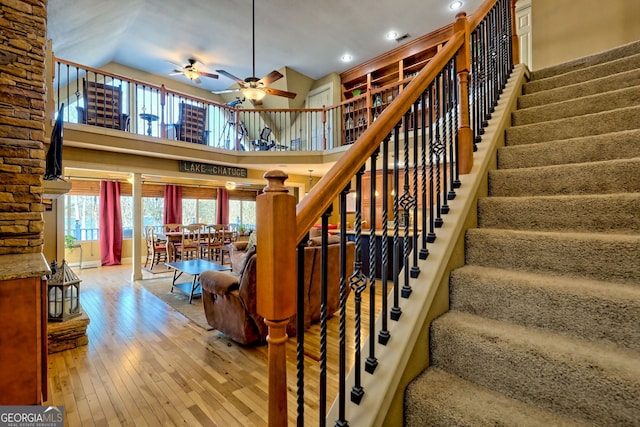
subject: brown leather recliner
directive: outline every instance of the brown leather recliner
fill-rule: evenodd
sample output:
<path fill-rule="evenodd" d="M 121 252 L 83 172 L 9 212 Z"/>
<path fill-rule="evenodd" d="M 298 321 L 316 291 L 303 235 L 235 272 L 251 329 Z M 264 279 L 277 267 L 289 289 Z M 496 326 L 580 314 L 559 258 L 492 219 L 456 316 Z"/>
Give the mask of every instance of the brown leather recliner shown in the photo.
<path fill-rule="evenodd" d="M 207 321 L 209 325 L 225 334 L 235 341 L 242 344 L 251 344 L 266 339 L 267 329 L 263 317 L 257 314 L 256 305 L 256 254 L 255 247 L 246 253 L 243 266 L 240 270 L 238 275 L 225 272 L 207 271 L 200 274 L 199 281 L 201 286 L 204 309 Z"/>
<path fill-rule="evenodd" d="M 208 271 L 201 274 L 199 280 L 202 287 L 202 295 L 205 313 L 209 325 L 225 334 L 238 343 L 249 344 L 265 341 L 268 331 L 263 318 L 256 312 L 256 253 L 254 248 L 247 252 L 237 275 L 233 273 Z M 304 291 L 306 296 L 305 313 L 305 327 L 320 319 L 321 246 L 308 246 L 304 248 L 305 254 Z M 339 244 L 333 243 L 328 246 L 328 290 L 327 313 L 332 316 L 339 308 Z M 355 250 L 355 244 L 347 241 L 347 278 L 352 274 Z M 296 332 L 294 315 L 287 328 L 287 333 L 292 336 Z M 347 293 L 351 288 L 347 287 Z"/>

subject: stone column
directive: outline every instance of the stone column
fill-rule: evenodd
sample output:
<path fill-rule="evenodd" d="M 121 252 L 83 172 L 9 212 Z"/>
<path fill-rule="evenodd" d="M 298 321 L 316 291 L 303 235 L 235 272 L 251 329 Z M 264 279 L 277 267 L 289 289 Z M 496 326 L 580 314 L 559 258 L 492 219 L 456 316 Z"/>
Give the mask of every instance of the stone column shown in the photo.
<path fill-rule="evenodd" d="M 45 170 L 45 135 L 44 131 L 46 90 L 45 79 L 46 13 L 47 0 L 3 0 L 0 7 L 0 254 L 33 253 L 42 252 L 44 223 L 42 216 L 43 177 Z"/>

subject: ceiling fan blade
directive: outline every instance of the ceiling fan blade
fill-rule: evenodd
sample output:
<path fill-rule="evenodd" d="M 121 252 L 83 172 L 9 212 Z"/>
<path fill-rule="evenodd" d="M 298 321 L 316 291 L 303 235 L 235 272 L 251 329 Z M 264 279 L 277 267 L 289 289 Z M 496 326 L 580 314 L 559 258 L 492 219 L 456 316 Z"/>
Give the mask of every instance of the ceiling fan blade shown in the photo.
<path fill-rule="evenodd" d="M 216 72 L 230 79 L 235 81 L 240 84 L 244 84 L 244 80 L 239 78 L 228 72 L 224 70 L 216 70 Z"/>
<path fill-rule="evenodd" d="M 193 81 L 197 84 L 201 84 L 202 82 L 202 80 L 198 77 L 194 78 Z"/>
<path fill-rule="evenodd" d="M 210 73 L 198 71 L 198 74 L 201 76 L 216 79 L 217 79 L 220 77 L 216 74 Z"/>
<path fill-rule="evenodd" d="M 297 95 L 296 93 L 285 91 L 267 87 L 262 88 L 262 90 L 268 94 L 273 95 L 294 99 Z"/>
<path fill-rule="evenodd" d="M 265 86 L 268 86 L 272 83 L 284 77 L 281 73 L 276 70 L 273 70 L 273 71 L 258 81 L 261 83 Z"/>
<path fill-rule="evenodd" d="M 222 94 L 238 92 L 241 90 L 238 88 L 235 89 L 229 89 L 216 91 L 212 91 L 212 93 L 217 94 Z"/>
<path fill-rule="evenodd" d="M 174 70 L 174 71 L 168 74 L 168 75 L 172 76 L 176 75 L 180 75 L 184 74 L 184 71 L 178 70 Z"/>

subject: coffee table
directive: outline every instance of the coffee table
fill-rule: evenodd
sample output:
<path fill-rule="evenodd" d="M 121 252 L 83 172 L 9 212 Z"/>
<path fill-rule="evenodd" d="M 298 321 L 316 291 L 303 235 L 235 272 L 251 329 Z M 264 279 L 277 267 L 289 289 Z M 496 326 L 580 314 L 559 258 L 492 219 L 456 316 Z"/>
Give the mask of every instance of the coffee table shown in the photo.
<path fill-rule="evenodd" d="M 165 263 L 166 266 L 174 270 L 171 292 L 176 288 L 188 295 L 189 295 L 189 303 L 191 303 L 194 296 L 201 296 L 201 287 L 198 278 L 201 273 L 211 270 L 216 271 L 230 271 L 231 267 L 222 265 L 202 259 L 191 260 Z M 183 273 L 193 276 L 191 282 L 188 281 L 177 283 Z"/>

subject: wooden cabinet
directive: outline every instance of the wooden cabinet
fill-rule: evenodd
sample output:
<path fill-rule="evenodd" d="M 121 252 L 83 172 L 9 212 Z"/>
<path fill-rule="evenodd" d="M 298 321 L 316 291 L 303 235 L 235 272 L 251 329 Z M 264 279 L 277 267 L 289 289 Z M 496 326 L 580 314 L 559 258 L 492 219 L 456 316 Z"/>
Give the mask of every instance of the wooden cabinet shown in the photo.
<path fill-rule="evenodd" d="M 46 289 L 47 283 L 43 276 L 50 272 L 43 255 L 39 254 L 22 254 L 0 255 L 0 264 L 2 268 L 0 272 L 0 358 L 0 391 L 0 405 L 39 405 L 47 399 L 47 330 Z"/>
<path fill-rule="evenodd" d="M 396 97 L 407 83 L 420 71 L 441 48 L 445 44 L 452 32 L 451 26 L 446 26 L 436 31 L 416 39 L 386 53 L 341 73 L 343 129 L 343 144 L 353 143 Z"/>

